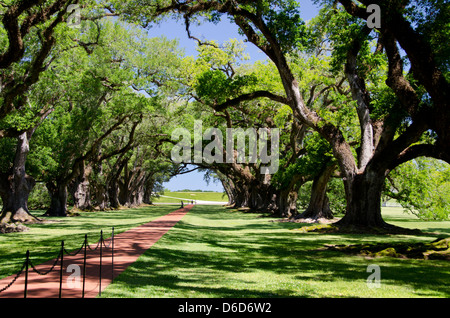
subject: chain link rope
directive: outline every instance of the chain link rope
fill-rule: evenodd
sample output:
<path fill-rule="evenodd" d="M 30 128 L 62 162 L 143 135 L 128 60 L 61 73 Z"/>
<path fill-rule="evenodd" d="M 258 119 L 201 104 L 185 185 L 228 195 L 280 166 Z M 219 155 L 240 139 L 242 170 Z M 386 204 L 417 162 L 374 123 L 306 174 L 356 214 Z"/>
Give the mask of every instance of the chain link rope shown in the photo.
<path fill-rule="evenodd" d="M 25 260 L 22 265 L 21 269 L 17 272 L 11 282 L 1 289 L 0 288 L 0 293 L 4 292 L 13 285 L 26 269 L 27 274 L 28 276 L 28 269 L 27 265 L 31 267 L 32 271 L 36 273 L 41 276 L 47 275 L 52 272 L 64 254 L 71 256 L 75 256 L 79 254 L 83 250 L 87 248 L 92 251 L 96 251 L 100 247 L 104 246 L 106 248 L 114 247 L 113 241 L 114 239 L 114 228 L 113 228 L 111 237 L 107 245 L 106 242 L 103 238 L 103 230 L 101 233 L 100 239 L 97 241 L 95 249 L 91 247 L 87 240 L 87 235 L 85 236 L 85 240 L 80 248 L 75 252 L 69 253 L 64 245 L 62 240 L 62 246 L 58 255 L 54 262 L 48 271 L 38 270 L 31 260 L 31 258 L 28 251 Z M 101 278 L 101 272 L 100 275 Z M 27 284 L 27 282 L 24 283 Z M 25 292 L 26 295 L 26 289 Z"/>

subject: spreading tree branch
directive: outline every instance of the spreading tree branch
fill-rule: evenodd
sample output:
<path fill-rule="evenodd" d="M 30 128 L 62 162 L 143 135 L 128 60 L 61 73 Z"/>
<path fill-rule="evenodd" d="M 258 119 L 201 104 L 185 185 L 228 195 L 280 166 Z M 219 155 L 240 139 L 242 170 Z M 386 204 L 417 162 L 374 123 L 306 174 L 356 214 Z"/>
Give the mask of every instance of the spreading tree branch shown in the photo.
<path fill-rule="evenodd" d="M 288 105 L 290 105 L 289 100 L 286 98 L 282 96 L 277 95 L 267 91 L 257 91 L 250 93 L 241 95 L 241 96 L 228 100 L 222 104 L 216 105 L 213 106 L 213 109 L 217 111 L 222 111 L 228 108 L 229 107 L 236 106 L 242 102 L 254 100 L 260 98 L 268 98 L 274 101 Z"/>

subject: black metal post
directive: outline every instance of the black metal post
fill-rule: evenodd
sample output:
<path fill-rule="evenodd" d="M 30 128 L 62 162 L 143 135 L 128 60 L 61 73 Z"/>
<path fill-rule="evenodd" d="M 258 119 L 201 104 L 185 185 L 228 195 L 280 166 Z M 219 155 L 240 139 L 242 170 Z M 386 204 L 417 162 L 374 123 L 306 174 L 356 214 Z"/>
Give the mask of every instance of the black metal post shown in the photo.
<path fill-rule="evenodd" d="M 63 272 L 63 268 L 64 250 L 64 239 L 61 243 L 61 255 L 60 278 L 59 298 L 63 297 L 62 296 L 62 286 Z"/>
<path fill-rule="evenodd" d="M 112 284 L 114 277 L 114 226 L 112 229 L 112 244 L 111 242 L 112 246 L 112 253 L 111 251 L 112 257 L 112 267 L 111 282 Z"/>
<path fill-rule="evenodd" d="M 30 253 L 29 250 L 27 250 L 26 255 L 25 276 L 25 281 L 24 294 L 24 298 L 27 298 L 27 294 L 28 280 L 28 275 L 29 261 L 29 257 Z"/>
<path fill-rule="evenodd" d="M 88 243 L 87 238 L 87 234 L 85 234 L 84 251 L 83 271 L 83 283 L 82 294 L 82 298 L 84 298 L 85 292 L 85 285 L 86 271 L 86 267 L 87 249 L 87 245 Z"/>
<path fill-rule="evenodd" d="M 103 231 L 101 230 L 100 247 L 100 258 L 99 275 L 99 294 L 101 297 L 101 288 L 102 270 L 102 254 L 103 236 Z"/>

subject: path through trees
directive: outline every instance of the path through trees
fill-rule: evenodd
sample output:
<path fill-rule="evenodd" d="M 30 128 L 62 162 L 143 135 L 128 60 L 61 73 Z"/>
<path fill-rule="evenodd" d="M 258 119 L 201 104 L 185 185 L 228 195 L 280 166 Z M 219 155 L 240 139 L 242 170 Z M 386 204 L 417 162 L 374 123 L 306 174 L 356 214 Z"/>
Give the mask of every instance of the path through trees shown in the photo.
<path fill-rule="evenodd" d="M 106 210 L 152 203 L 152 195 L 160 191 L 164 182 L 193 164 L 221 182 L 232 206 L 267 212 L 283 217 L 332 218 L 340 212 L 339 227 L 397 231 L 384 221 L 381 212 L 381 203 L 384 196 L 396 198 L 406 206 L 419 208 L 419 215 L 435 218 L 448 218 L 450 189 L 448 182 L 450 152 L 448 131 L 449 113 L 448 48 L 448 3 L 431 1 L 394 3 L 379 0 L 381 25 L 368 25 L 370 1 L 322 1 L 318 15 L 306 23 L 302 18 L 302 8 L 297 1 L 146 1 L 57 1 L 41 6 L 36 1 L 15 1 L 2 7 L 2 40 L 8 44 L 0 55 L 0 150 L 3 156 L 0 168 L 0 195 L 3 205 L 0 219 L 1 223 L 37 221 L 29 212 L 28 199 L 36 184 L 48 191 L 47 216 L 65 216 L 73 210 Z M 233 39 L 223 43 L 198 38 L 191 30 L 191 24 L 197 21 L 205 26 L 226 18 L 237 26 L 249 45 L 259 48 L 266 56 L 266 61 L 246 62 L 244 43 Z M 179 18 L 186 28 L 185 36 L 198 44 L 198 56 L 186 56 L 175 41 L 147 36 L 146 29 L 165 19 Z M 173 147 L 180 141 L 173 137 L 177 127 L 194 132 L 199 121 L 203 124 L 199 136 L 186 137 L 188 154 L 181 163 L 173 158 Z M 220 138 L 230 129 L 242 130 L 241 142 L 230 144 Z M 436 176 L 435 183 L 421 183 L 425 188 L 418 188 L 419 176 L 425 170 Z M 434 209 L 418 202 L 434 192 Z M 408 178 L 417 182 L 407 183 L 399 175 L 411 163 Z M 198 157 L 198 149 L 207 150 L 208 158 Z M 339 198 L 345 200 L 345 209 L 337 210 Z M 303 206 L 299 204 L 306 190 L 309 198 Z M 75 16 L 80 17 L 75 26 L 67 22 Z M 271 160 L 273 171 L 268 171 L 267 155 Z M 422 165 L 425 157 L 433 159 Z M 252 138 L 262 142 L 252 144 Z"/>

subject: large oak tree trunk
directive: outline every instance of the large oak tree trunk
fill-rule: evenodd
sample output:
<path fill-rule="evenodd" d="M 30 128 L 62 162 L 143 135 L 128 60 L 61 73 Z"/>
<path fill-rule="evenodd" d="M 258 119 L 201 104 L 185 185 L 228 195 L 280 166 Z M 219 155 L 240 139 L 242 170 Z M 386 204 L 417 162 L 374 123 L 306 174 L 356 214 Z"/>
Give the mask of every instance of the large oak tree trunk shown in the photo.
<path fill-rule="evenodd" d="M 311 191 L 311 195 L 309 204 L 307 208 L 298 218 L 304 218 L 319 219 L 323 218 L 328 219 L 332 219 L 334 216 L 329 204 L 329 200 L 327 194 L 327 186 L 330 179 L 332 175 L 335 170 L 335 165 L 332 165 L 325 168 L 319 175 L 314 178 Z"/>
<path fill-rule="evenodd" d="M 38 219 L 30 214 L 28 208 L 28 198 L 31 191 L 35 184 L 34 179 L 27 175 L 25 165 L 27 156 L 29 152 L 29 138 L 31 137 L 31 133 L 25 132 L 18 137 L 18 141 L 16 149 L 16 153 L 11 174 L 2 174 L 0 182 L 0 193 L 3 203 L 3 208 L 0 217 L 0 223 L 22 222 L 23 223 L 39 221 Z"/>
<path fill-rule="evenodd" d="M 381 212 L 381 196 L 385 177 L 383 173 L 373 171 L 370 169 L 366 169 L 363 173 L 357 174 L 350 180 L 346 180 L 346 189 L 347 207 L 345 216 L 336 225 L 364 228 L 378 228 L 387 229 L 394 228 L 394 226 L 388 224 L 383 220 Z"/>
<path fill-rule="evenodd" d="M 86 167 L 83 161 L 80 170 L 80 174 L 74 179 L 72 184 L 70 188 L 74 203 L 74 207 L 79 210 L 86 211 L 91 210 L 92 208 L 89 177 L 90 169 Z"/>
<path fill-rule="evenodd" d="M 221 182 L 226 194 L 228 199 L 228 203 L 227 204 L 228 206 L 232 206 L 234 204 L 235 200 L 235 191 L 234 186 L 230 181 L 223 179 L 225 178 L 220 178 Z"/>
<path fill-rule="evenodd" d="M 108 186 L 108 193 L 110 208 L 114 209 L 118 209 L 120 207 L 119 192 L 120 192 L 119 187 L 117 180 L 114 180 L 110 182 Z"/>
<path fill-rule="evenodd" d="M 109 201 L 109 205 L 111 209 L 118 209 L 121 205 L 120 198 L 120 194 L 119 179 L 122 172 L 127 163 L 128 163 L 128 159 L 124 159 L 120 158 L 115 166 L 115 168 L 112 173 L 108 176 L 106 184 L 107 192 Z"/>
<path fill-rule="evenodd" d="M 50 216 L 59 217 L 63 217 L 67 216 L 67 184 L 58 181 L 56 182 L 47 182 L 46 184 L 51 200 L 50 208 L 47 210 L 46 215 Z"/>
<path fill-rule="evenodd" d="M 297 212 L 298 189 L 289 189 L 285 190 L 281 190 L 278 196 L 279 197 L 278 204 L 278 213 L 281 217 L 290 218 L 296 215 L 298 213 Z"/>
<path fill-rule="evenodd" d="M 233 207 L 236 208 L 242 208 L 249 207 L 249 204 L 251 200 L 250 195 L 250 190 L 248 186 L 243 183 L 239 183 L 235 186 L 234 191 L 234 202 Z"/>
<path fill-rule="evenodd" d="M 97 184 L 95 188 L 95 199 L 96 205 L 95 203 L 95 208 L 100 210 L 103 211 L 107 210 L 109 205 L 109 197 L 108 192 L 106 189 L 105 185 L 101 184 Z"/>
<path fill-rule="evenodd" d="M 143 196 L 143 203 L 148 204 L 153 204 L 152 195 L 154 191 L 155 187 L 155 181 L 152 176 L 148 176 L 146 179 Z"/>
<path fill-rule="evenodd" d="M 262 180 L 257 179 L 250 185 L 250 197 L 249 208 L 255 210 L 263 212 L 275 213 L 278 212 L 277 193 L 275 189 L 268 183 L 267 183 Z"/>
<path fill-rule="evenodd" d="M 23 179 L 19 180 L 14 179 L 4 175 L 1 182 L 3 185 L 1 186 L 0 195 L 2 199 L 3 205 L 0 217 L 0 223 L 13 223 L 17 222 L 24 223 L 32 223 L 38 221 L 38 220 L 35 216 L 31 215 L 28 209 L 28 199 L 31 191 L 35 184 L 34 179 L 28 176 Z"/>
<path fill-rule="evenodd" d="M 229 178 L 226 180 L 222 181 L 229 200 L 228 205 L 235 208 L 248 208 L 252 210 L 263 212 L 267 212 L 284 217 L 289 217 L 297 213 L 297 209 L 296 204 L 298 196 L 298 186 L 294 188 L 292 187 L 282 190 L 278 190 L 272 185 L 266 182 L 262 179 L 253 179 L 251 183 L 248 183 L 243 180 L 238 179 L 233 181 Z"/>
<path fill-rule="evenodd" d="M 129 192 L 129 195 L 127 201 L 127 206 L 131 208 L 132 207 L 137 207 L 141 205 L 142 205 L 144 198 L 144 186 L 142 180 L 141 180 L 132 186 L 132 187 Z"/>

